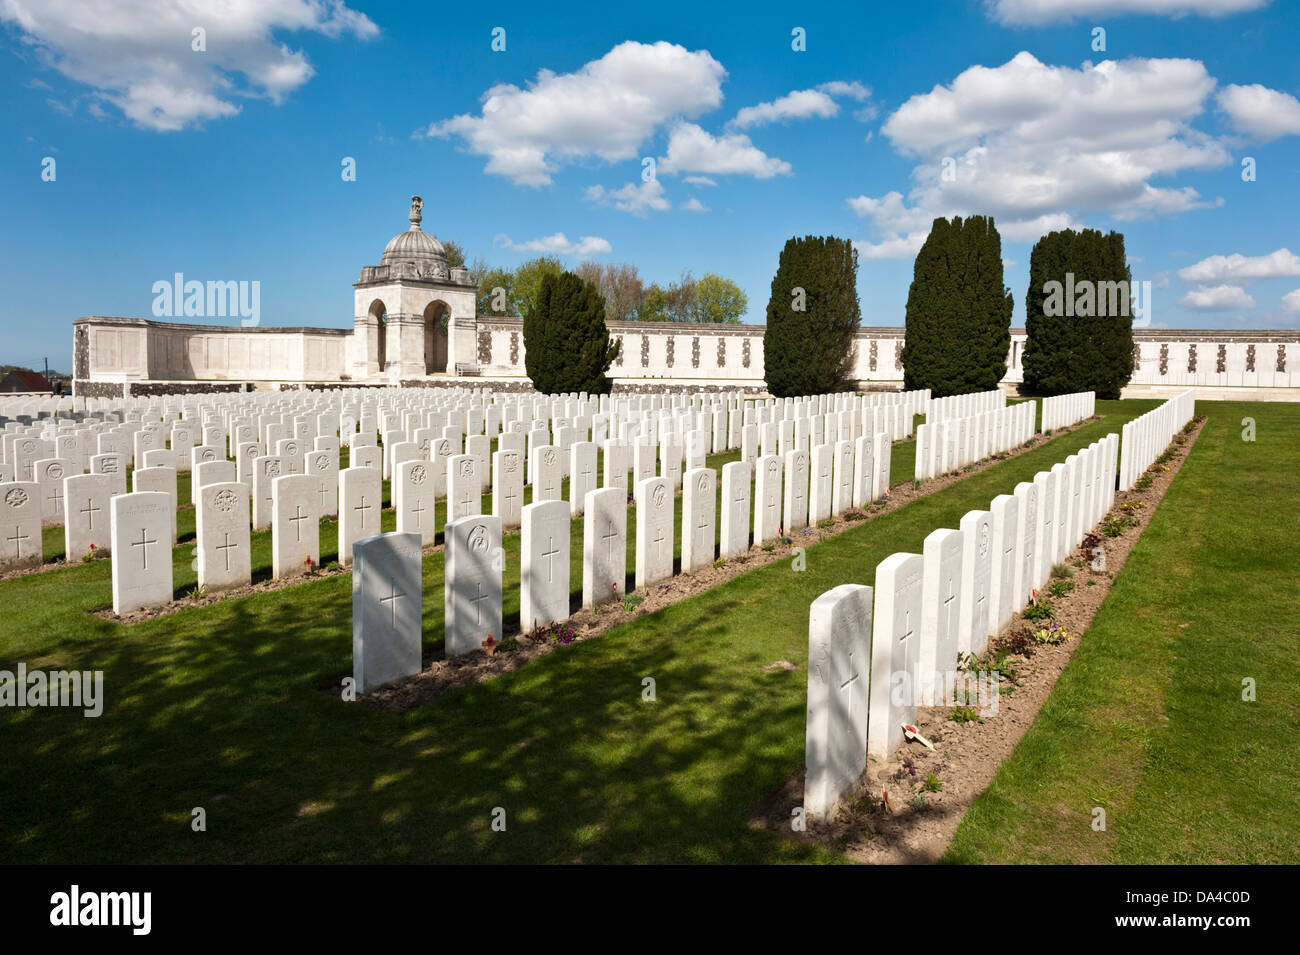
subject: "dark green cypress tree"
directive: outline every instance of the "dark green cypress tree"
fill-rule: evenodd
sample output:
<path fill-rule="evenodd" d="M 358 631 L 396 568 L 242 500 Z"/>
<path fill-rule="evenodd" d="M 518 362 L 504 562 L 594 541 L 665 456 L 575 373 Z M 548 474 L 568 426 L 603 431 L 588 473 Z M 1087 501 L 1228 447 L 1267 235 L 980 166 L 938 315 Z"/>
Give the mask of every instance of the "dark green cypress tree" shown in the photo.
<path fill-rule="evenodd" d="M 930 389 L 935 397 L 992 390 L 1005 375 L 1014 298 L 1004 284 L 1000 237 L 991 217 L 975 216 L 967 218 L 935 219 L 930 233 L 917 256 L 906 308 L 904 345 L 902 352 L 905 390 Z"/>
<path fill-rule="evenodd" d="M 618 354 L 619 345 L 611 342 L 606 324 L 604 299 L 597 287 L 569 271 L 556 276 L 549 274 L 542 278 L 535 301 L 523 321 L 526 371 L 538 391 L 548 394 L 586 392 L 590 394 L 603 393 L 608 389 L 607 371 Z"/>
<path fill-rule="evenodd" d="M 1101 398 L 1117 398 L 1131 377 L 1133 352 L 1131 282 L 1122 233 L 1087 230 L 1063 230 L 1040 237 L 1031 254 L 1029 286 L 1026 297 L 1026 323 L 1027 341 L 1023 357 L 1024 391 L 1046 395 L 1093 391 Z"/>
<path fill-rule="evenodd" d="M 853 338 L 860 323 L 860 308 L 856 288 L 857 252 L 849 239 L 808 236 L 789 239 L 782 250 L 767 309 L 764 342 L 764 367 L 768 392 L 777 397 L 822 394 L 842 390 L 850 385 Z"/>

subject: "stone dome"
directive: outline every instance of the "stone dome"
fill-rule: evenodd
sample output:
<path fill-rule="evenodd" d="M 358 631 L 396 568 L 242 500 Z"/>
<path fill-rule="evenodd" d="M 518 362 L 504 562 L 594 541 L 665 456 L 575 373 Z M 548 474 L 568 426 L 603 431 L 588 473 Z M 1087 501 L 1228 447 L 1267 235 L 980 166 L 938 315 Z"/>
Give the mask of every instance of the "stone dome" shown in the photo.
<path fill-rule="evenodd" d="M 419 277 L 446 280 L 450 273 L 445 248 L 433 235 L 423 232 L 420 225 L 421 219 L 422 200 L 417 196 L 413 196 L 410 217 L 411 224 L 408 230 L 393 237 L 386 247 L 381 260 L 381 266 L 392 266 L 404 264 L 414 265 Z"/>

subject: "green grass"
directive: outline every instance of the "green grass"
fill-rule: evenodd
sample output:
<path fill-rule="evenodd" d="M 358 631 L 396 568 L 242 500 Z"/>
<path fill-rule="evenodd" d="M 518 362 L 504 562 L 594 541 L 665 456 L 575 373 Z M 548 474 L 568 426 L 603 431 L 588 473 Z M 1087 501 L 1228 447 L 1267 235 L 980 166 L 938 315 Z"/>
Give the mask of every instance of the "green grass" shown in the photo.
<path fill-rule="evenodd" d="M 947 862 L 1150 863 L 1300 863 L 1300 688 L 1294 673 L 1300 649 L 1300 557 L 1296 475 L 1299 464 L 1300 407 L 1294 404 L 1201 403 L 1198 410 L 1209 415 L 1208 424 L 1028 734 L 964 818 L 947 858 Z M 1249 415 L 1257 421 L 1258 441 L 1243 442 L 1241 420 Z M 1242 701 L 1242 681 L 1256 680 L 1258 702 Z M 1106 810 L 1106 831 L 1092 830 L 1094 806 Z"/>
<path fill-rule="evenodd" d="M 871 583 L 876 564 L 897 550 L 920 551 L 924 537 L 1119 426 L 1156 402 L 1099 403 L 1106 420 L 1042 443 L 1028 452 L 820 543 L 809 534 L 806 572 L 796 573 L 787 560 L 750 571 L 723 586 L 398 717 L 330 698 L 316 689 L 351 672 L 350 579 L 345 576 L 187 610 L 128 628 L 85 613 L 107 603 L 106 564 L 80 565 L 0 583 L 7 613 L 0 624 L 2 664 L 105 670 L 106 707 L 99 720 L 64 710 L 10 710 L 0 742 L 0 787 L 6 794 L 0 861 L 87 862 L 493 861 L 498 862 L 618 861 L 703 862 L 838 861 L 835 854 L 752 830 L 746 822 L 756 803 L 798 767 L 803 751 L 808 606 L 817 595 L 842 582 Z M 441 643 L 441 556 L 425 559 L 425 646 Z M 506 597 L 517 611 L 517 537 L 508 546 Z M 893 481 L 911 477 L 911 444 L 894 447 Z M 208 832 L 192 833 L 189 812 L 200 805 L 207 811 Z M 492 810 L 506 808 L 507 832 L 491 831 Z M 657 702 L 640 699 L 645 676 L 656 679 Z M 795 671 L 765 668 L 779 658 L 801 664 Z"/>

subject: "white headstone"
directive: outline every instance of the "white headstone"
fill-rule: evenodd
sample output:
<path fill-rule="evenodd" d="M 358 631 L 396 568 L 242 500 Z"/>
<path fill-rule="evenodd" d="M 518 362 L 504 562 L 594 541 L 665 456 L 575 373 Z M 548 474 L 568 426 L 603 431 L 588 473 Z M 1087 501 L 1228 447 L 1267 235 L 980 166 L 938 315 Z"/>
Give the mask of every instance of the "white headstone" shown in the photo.
<path fill-rule="evenodd" d="M 720 556 L 724 559 L 730 559 L 744 553 L 749 546 L 751 481 L 751 465 L 747 460 L 726 463 L 722 470 L 722 498 L 720 524 Z"/>
<path fill-rule="evenodd" d="M 392 485 L 393 504 L 396 515 L 396 529 L 398 533 L 414 533 L 420 536 L 422 545 L 434 544 L 436 536 L 435 516 L 436 508 L 434 495 L 433 462 L 417 459 L 408 459 L 397 464 Z"/>
<path fill-rule="evenodd" d="M 811 821 L 828 820 L 842 797 L 852 792 L 865 769 L 868 722 L 870 646 L 873 612 L 871 587 L 845 583 L 821 595 L 810 607 L 805 760 L 806 768 L 802 809 Z"/>
<path fill-rule="evenodd" d="M 716 473 L 710 468 L 694 468 L 683 474 L 683 516 L 681 558 L 681 571 L 689 573 L 713 563 L 717 505 L 716 496 Z"/>
<path fill-rule="evenodd" d="M 102 556 L 111 551 L 110 514 L 109 502 L 112 496 L 111 478 L 102 474 L 75 474 L 64 479 L 64 498 L 66 514 L 64 523 L 65 539 L 65 560 L 70 563 L 93 551 Z"/>
<path fill-rule="evenodd" d="M 992 560 L 990 582 L 990 610 L 987 622 L 986 636 L 996 636 L 1009 620 L 1015 609 L 1015 595 L 1016 571 L 1020 544 L 1017 520 L 1017 502 L 1013 496 L 1004 494 L 995 497 L 989 506 L 992 517 Z M 984 648 L 977 639 L 975 643 L 976 655 L 982 653 Z"/>
<path fill-rule="evenodd" d="M 918 656 L 918 675 L 913 680 L 913 686 L 919 689 L 922 705 L 940 705 L 947 674 L 955 673 L 958 656 L 958 637 L 960 630 L 963 536 L 960 530 L 942 528 L 934 531 L 925 538 L 923 550 L 924 572 L 921 625 Z"/>
<path fill-rule="evenodd" d="M 463 454 L 451 456 L 448 463 L 447 522 L 453 521 L 463 517 L 482 513 L 481 486 L 478 474 L 478 462 L 474 455 Z"/>
<path fill-rule="evenodd" d="M 350 565 L 353 559 L 353 546 L 360 540 L 379 535 L 381 526 L 382 496 L 382 477 L 379 469 L 354 466 L 339 471 L 338 562 L 344 566 Z"/>
<path fill-rule="evenodd" d="M 919 654 L 919 635 L 921 616 L 924 562 L 922 555 L 896 552 L 877 566 L 871 654 L 870 714 L 868 732 L 868 754 L 887 757 L 904 739 L 902 725 L 916 723 L 916 690 L 911 685 Z"/>
<path fill-rule="evenodd" d="M 389 533 L 362 539 L 355 543 L 352 577 L 353 605 L 353 675 L 358 692 L 367 693 L 391 681 L 418 673 L 422 668 L 421 645 L 422 619 L 422 570 L 420 537 L 416 534 Z"/>
<path fill-rule="evenodd" d="M 209 592 L 224 591 L 249 584 L 251 580 L 251 555 L 249 513 L 251 492 L 246 484 L 233 480 L 203 485 L 196 509 L 196 540 L 198 585 Z"/>
<path fill-rule="evenodd" d="M 777 537 L 781 529 L 783 499 L 782 490 L 782 472 L 780 459 L 774 454 L 763 454 L 757 461 L 754 491 L 754 544 L 758 546 Z"/>
<path fill-rule="evenodd" d="M 575 441 L 569 449 L 570 459 L 570 470 L 569 489 L 571 516 L 575 517 L 582 513 L 587 492 L 597 488 L 597 450 L 594 442 L 582 441 Z"/>
<path fill-rule="evenodd" d="M 497 642 L 502 641 L 502 583 L 504 556 L 502 548 L 502 522 L 498 516 L 471 515 L 451 522 L 445 527 L 444 604 L 445 654 L 451 657 L 481 649 L 490 635 Z M 519 455 L 518 451 L 506 452 Z"/>
<path fill-rule="evenodd" d="M 174 510 L 172 498 L 165 492 L 141 491 L 113 497 L 110 502 L 110 512 L 112 543 L 112 591 L 114 612 L 118 614 L 164 605 L 172 600 L 173 593 L 173 578 L 171 546 L 169 539 L 171 521 Z"/>
<path fill-rule="evenodd" d="M 672 577 L 674 548 L 673 537 L 675 522 L 674 512 L 675 498 L 667 478 L 647 478 L 636 486 L 636 536 L 635 573 L 636 589 L 642 590 L 659 580 Z"/>
<path fill-rule="evenodd" d="M 796 449 L 785 453 L 783 526 L 786 535 L 791 535 L 808 524 L 809 460 L 808 452 Z"/>
<path fill-rule="evenodd" d="M 587 491 L 585 507 L 583 550 L 583 606 L 589 608 L 613 600 L 618 600 L 624 595 L 626 574 L 626 552 L 627 514 L 626 495 L 619 487 Z"/>
<path fill-rule="evenodd" d="M 523 508 L 521 527 L 521 630 L 527 633 L 563 620 L 569 617 L 569 582 L 570 514 L 567 502 L 561 500 L 531 503 Z"/>
<path fill-rule="evenodd" d="M 317 480 L 314 476 L 305 474 L 279 476 L 272 483 L 272 552 L 273 576 L 278 579 L 300 575 L 309 572 L 308 559 L 312 568 L 318 567 L 320 561 Z"/>
<path fill-rule="evenodd" d="M 958 641 L 958 653 L 981 655 L 986 647 L 991 598 L 990 584 L 992 560 L 992 532 L 990 511 L 970 511 L 963 516 L 960 523 L 963 545 L 962 571 L 960 592 L 962 609 L 959 620 Z"/>
<path fill-rule="evenodd" d="M 40 486 L 34 482 L 8 482 L 0 484 L 0 570 L 7 571 L 39 567 L 43 560 Z"/>

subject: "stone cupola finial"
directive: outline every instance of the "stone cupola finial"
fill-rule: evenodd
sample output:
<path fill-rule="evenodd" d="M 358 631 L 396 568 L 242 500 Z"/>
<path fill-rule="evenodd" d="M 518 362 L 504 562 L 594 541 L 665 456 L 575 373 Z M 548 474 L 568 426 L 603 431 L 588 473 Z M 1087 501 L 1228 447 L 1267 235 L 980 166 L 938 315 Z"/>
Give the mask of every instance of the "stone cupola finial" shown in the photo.
<path fill-rule="evenodd" d="M 421 197 L 417 196 L 411 196 L 411 204 L 409 218 L 411 223 L 410 231 L 421 231 L 420 224 L 422 220 L 422 216 L 421 212 L 423 204 Z"/>

